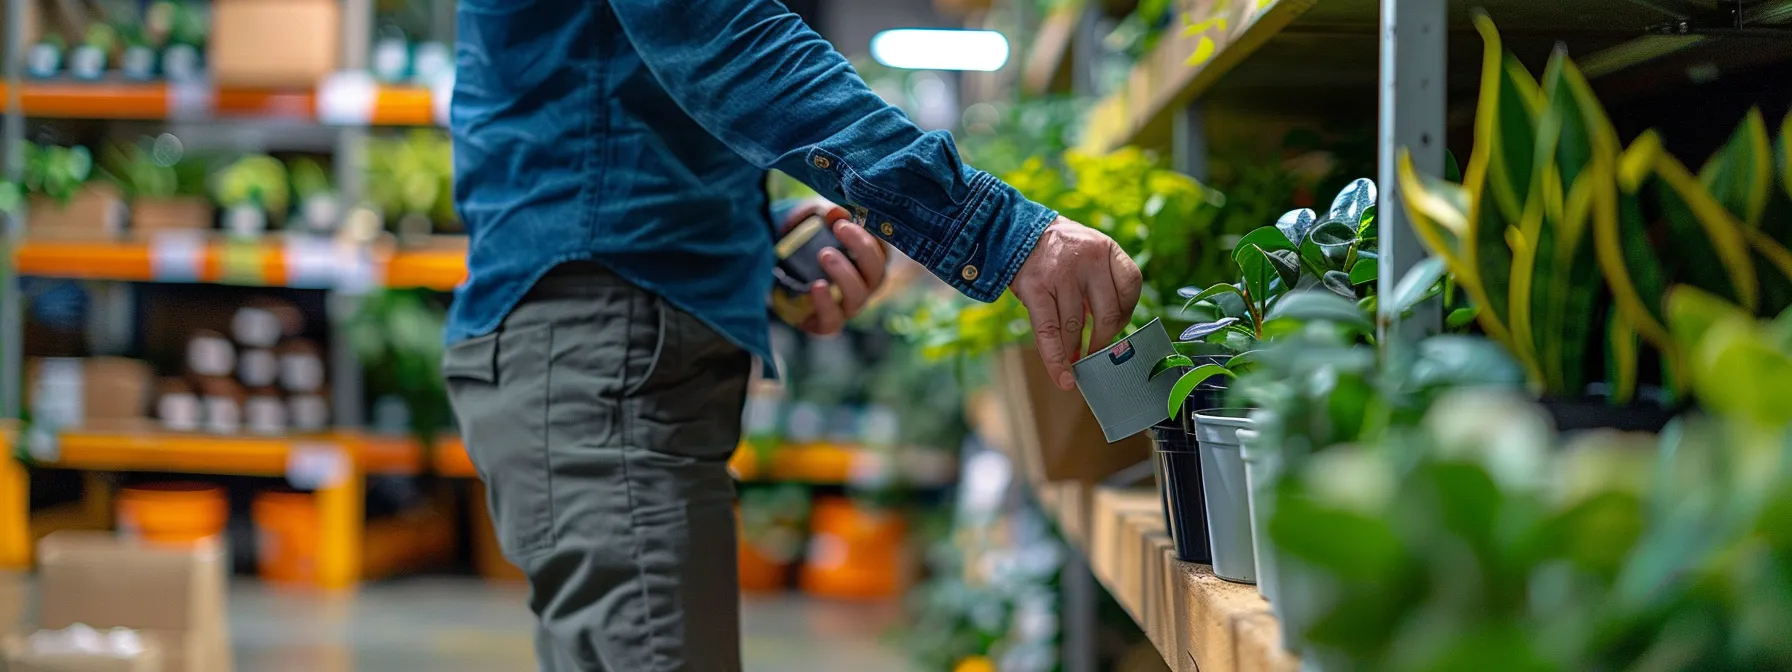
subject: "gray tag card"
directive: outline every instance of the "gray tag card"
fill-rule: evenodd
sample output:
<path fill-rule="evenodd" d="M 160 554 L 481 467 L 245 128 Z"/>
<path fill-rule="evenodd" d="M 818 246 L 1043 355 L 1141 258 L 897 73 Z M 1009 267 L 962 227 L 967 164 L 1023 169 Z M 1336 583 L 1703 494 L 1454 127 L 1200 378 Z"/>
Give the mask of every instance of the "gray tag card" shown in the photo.
<path fill-rule="evenodd" d="M 1087 356 L 1073 366 L 1078 388 L 1100 424 L 1106 439 L 1111 443 L 1135 434 L 1168 419 L 1167 403 L 1177 377 L 1168 373 L 1151 380 L 1150 373 L 1159 361 L 1175 352 L 1170 337 L 1160 320 L 1155 319 L 1124 339 L 1105 349 Z"/>

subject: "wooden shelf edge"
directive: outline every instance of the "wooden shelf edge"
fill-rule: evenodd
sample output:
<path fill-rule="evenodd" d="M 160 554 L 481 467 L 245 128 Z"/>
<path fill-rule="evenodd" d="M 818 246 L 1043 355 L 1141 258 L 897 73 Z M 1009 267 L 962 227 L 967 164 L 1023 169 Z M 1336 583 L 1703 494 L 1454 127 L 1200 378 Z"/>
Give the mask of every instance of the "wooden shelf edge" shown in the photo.
<path fill-rule="evenodd" d="M 1021 74 L 1021 88 L 1027 95 L 1041 95 L 1051 90 L 1073 48 L 1076 28 L 1081 16 L 1081 6 L 1077 5 L 1055 9 L 1043 20 L 1034 40 Z"/>

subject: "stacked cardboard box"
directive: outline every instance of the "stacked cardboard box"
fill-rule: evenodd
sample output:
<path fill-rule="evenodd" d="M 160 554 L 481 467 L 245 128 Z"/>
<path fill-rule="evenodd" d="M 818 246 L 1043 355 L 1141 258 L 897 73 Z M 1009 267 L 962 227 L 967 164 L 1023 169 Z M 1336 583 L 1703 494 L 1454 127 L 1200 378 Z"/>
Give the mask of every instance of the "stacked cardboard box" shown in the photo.
<path fill-rule="evenodd" d="M 227 559 L 221 544 L 205 543 L 183 548 L 149 545 L 121 540 L 108 533 L 60 532 L 45 538 L 39 545 L 40 626 L 47 629 L 62 629 L 79 623 L 96 628 L 122 627 L 140 630 L 161 643 L 166 670 L 173 672 L 230 672 L 232 665 L 225 611 Z"/>

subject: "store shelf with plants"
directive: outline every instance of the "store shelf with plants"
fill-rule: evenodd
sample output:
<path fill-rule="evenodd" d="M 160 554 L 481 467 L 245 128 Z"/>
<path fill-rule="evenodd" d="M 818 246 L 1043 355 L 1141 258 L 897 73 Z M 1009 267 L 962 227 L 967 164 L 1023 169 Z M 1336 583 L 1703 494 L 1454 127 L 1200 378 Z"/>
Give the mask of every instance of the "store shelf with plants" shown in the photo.
<path fill-rule="evenodd" d="M 1770 564 L 1792 556 L 1764 530 L 1792 485 L 1765 477 L 1736 495 L 1738 473 L 1713 466 L 1753 459 L 1784 469 L 1792 414 L 1768 408 L 1792 388 L 1760 373 L 1792 365 L 1792 351 L 1770 336 L 1792 318 L 1792 113 L 1783 94 L 1745 100 L 1750 85 L 1721 93 L 1722 124 L 1659 106 L 1627 109 L 1621 126 L 1607 107 L 1637 94 L 1626 78 L 1707 61 L 1711 72 L 1658 77 L 1657 92 L 1722 72 L 1740 82 L 1765 81 L 1792 58 L 1776 20 L 1750 20 L 1778 3 L 1742 3 L 1743 26 L 1714 25 L 1626 2 L 1517 4 L 1480 16 L 1461 3 L 1402 14 L 1404 32 L 1376 31 L 1376 3 L 1260 3 L 1261 39 L 1225 61 L 1226 44 L 1171 85 L 1128 88 L 1107 100 L 1153 101 L 1085 153 L 1036 157 L 1010 180 L 1035 199 L 1108 230 L 1144 269 L 1146 298 L 1125 341 L 1078 364 L 1079 395 L 1056 390 L 1021 332 L 1019 306 L 969 307 L 928 316 L 912 334 L 943 356 L 989 355 L 992 388 L 1006 410 L 1011 459 L 1065 539 L 1175 669 L 1306 669 L 1623 668 L 1673 649 L 1678 670 L 1785 663 L 1764 638 L 1731 642 L 1667 625 L 1698 620 L 1707 633 L 1731 632 L 1759 609 L 1783 611 L 1784 586 L 1768 586 L 1731 554 L 1746 547 Z M 1227 229 L 1232 209 L 1262 213 L 1264 194 L 1300 193 L 1329 178 L 1280 191 L 1255 182 L 1195 186 L 1226 193 L 1165 222 L 1149 213 L 1179 206 L 1145 157 L 1132 174 L 1117 169 L 1129 143 L 1162 143 L 1149 131 L 1192 100 L 1262 112 L 1295 99 L 1325 100 L 1345 85 L 1359 94 L 1326 114 L 1382 115 L 1381 183 L 1365 178 L 1319 191 L 1313 207 L 1251 215 L 1241 229 Z M 1171 266 L 1148 250 L 1160 236 L 1180 240 L 1179 250 L 1225 250 L 1218 263 Z M 1699 35 L 1659 40 L 1650 31 L 1672 23 Z M 1546 576 L 1561 603 L 1547 607 L 1534 582 Z M 1158 489 L 1127 490 L 1103 483 L 1145 481 L 1153 471 Z M 1700 131 L 1670 143 L 1650 112 L 1668 127 Z M 1197 130 L 1176 152 L 1210 150 Z M 1693 530 L 1723 529 L 1699 543 Z"/>
<path fill-rule="evenodd" d="M 1125 87 L 1102 98 L 1092 114 L 1081 147 L 1094 152 L 1110 151 L 1129 144 L 1165 147 L 1171 140 L 1171 121 L 1177 112 L 1196 100 L 1235 114 L 1280 117 L 1308 117 L 1347 114 L 1373 115 L 1381 41 L 1377 20 L 1380 3 L 1370 0 L 1220 0 L 1196 4 L 1131 71 Z M 1586 75 L 1609 102 L 1708 79 L 1718 73 L 1792 59 L 1792 46 L 1776 36 L 1789 22 L 1774 2 L 1744 3 L 1741 28 L 1717 3 L 1665 3 L 1606 0 L 1586 2 L 1526 1 L 1486 7 L 1509 37 L 1508 45 L 1524 64 L 1540 65 L 1557 45 L 1565 45 L 1584 66 Z M 1451 101 L 1473 99 L 1472 76 L 1479 64 L 1479 49 L 1473 36 L 1472 15 L 1481 9 L 1472 2 L 1448 2 L 1447 82 Z"/>
<path fill-rule="evenodd" d="M 401 245 L 389 242 L 369 246 L 307 236 L 268 236 L 246 239 L 197 232 L 156 234 L 145 240 L 88 240 L 26 239 L 15 249 L 15 269 L 22 276 L 139 282 L 197 283 L 323 289 L 346 283 L 374 281 L 380 286 L 394 288 L 421 288 L 447 292 L 460 284 L 466 277 L 464 237 L 443 236 Z"/>

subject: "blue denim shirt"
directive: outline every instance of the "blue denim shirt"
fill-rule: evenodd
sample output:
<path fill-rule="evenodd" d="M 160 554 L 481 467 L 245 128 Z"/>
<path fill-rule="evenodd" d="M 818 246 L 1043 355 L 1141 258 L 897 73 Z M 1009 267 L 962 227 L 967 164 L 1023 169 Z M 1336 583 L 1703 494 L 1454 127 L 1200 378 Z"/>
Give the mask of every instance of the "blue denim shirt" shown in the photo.
<path fill-rule="evenodd" d="M 541 276 L 563 261 L 591 259 L 695 316 L 752 352 L 769 359 L 767 297 L 772 283 L 773 241 L 764 186 L 767 168 L 780 169 L 845 207 L 874 235 L 884 239 L 972 298 L 991 302 L 1003 292 L 1055 213 L 962 161 L 948 133 L 923 131 L 871 91 L 840 53 L 775 0 L 459 0 L 455 85 L 451 113 L 456 207 L 470 235 L 469 279 L 456 293 L 446 336 L 452 342 L 492 331 Z"/>

